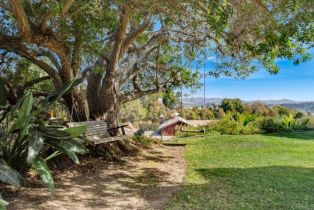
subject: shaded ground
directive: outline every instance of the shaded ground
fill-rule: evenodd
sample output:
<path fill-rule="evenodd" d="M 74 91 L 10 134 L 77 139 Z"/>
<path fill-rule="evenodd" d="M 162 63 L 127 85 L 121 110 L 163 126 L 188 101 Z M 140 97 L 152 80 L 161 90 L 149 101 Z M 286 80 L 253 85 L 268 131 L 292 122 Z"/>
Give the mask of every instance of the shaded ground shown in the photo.
<path fill-rule="evenodd" d="M 82 210 L 89 209 L 162 209 L 170 198 L 179 188 L 183 180 L 185 169 L 185 163 L 183 157 L 184 146 L 164 146 L 160 145 L 150 149 L 144 150 L 141 155 L 123 158 L 121 163 L 109 163 L 99 158 L 82 158 L 80 167 L 73 165 L 69 168 L 55 171 L 54 174 L 56 185 L 56 192 L 52 195 L 44 188 L 40 186 L 34 186 L 16 191 L 12 190 L 5 198 L 11 203 L 8 207 L 9 210 L 43 209 L 47 210 L 64 209 L 78 209 Z"/>

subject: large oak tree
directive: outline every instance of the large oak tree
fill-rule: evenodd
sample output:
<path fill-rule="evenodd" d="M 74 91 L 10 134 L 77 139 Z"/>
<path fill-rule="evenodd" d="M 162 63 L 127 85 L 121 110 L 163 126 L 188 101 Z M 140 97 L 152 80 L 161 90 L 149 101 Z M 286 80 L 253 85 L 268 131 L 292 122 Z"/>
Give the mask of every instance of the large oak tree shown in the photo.
<path fill-rule="evenodd" d="M 278 70 L 275 61 L 279 58 L 288 58 L 297 63 L 309 59 L 305 50 L 313 45 L 314 34 L 313 19 L 313 2 L 304 0 L 184 0 L 60 0 L 56 1 L 42 0 L 0 0 L 0 50 L 2 60 L 1 65 L 4 69 L 8 59 L 25 59 L 36 65 L 48 75 L 44 78 L 38 78 L 34 81 L 26 81 L 29 85 L 50 78 L 55 88 L 59 88 L 77 77 L 83 81 L 81 85 L 63 97 L 65 103 L 74 120 L 105 119 L 112 123 L 116 123 L 120 105 L 145 95 L 181 85 L 192 86 L 197 84 L 197 75 L 185 64 L 200 55 L 213 56 L 218 60 L 215 70 L 208 72 L 214 76 L 224 75 L 231 76 L 245 76 L 258 69 L 263 68 L 275 74 Z M 0 75 L 4 79 L 9 92 L 15 93 L 4 73 Z"/>

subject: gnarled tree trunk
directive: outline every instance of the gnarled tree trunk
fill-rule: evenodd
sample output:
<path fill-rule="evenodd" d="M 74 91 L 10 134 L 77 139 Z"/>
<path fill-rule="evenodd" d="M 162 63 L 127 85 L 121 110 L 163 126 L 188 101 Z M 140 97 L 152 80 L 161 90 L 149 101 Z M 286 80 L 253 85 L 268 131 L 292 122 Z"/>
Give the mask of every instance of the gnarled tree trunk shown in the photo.
<path fill-rule="evenodd" d="M 70 93 L 63 96 L 63 98 L 70 114 L 71 116 L 71 121 L 79 122 L 80 121 L 88 121 L 89 119 L 89 113 L 88 104 L 85 96 L 81 90 L 75 90 Z"/>
<path fill-rule="evenodd" d="M 118 119 L 120 108 L 119 94 L 120 90 L 118 77 L 113 74 L 108 73 L 101 81 L 99 78 L 102 78 L 101 75 L 96 73 L 97 74 L 91 74 L 88 80 L 88 87 L 87 94 L 88 102 L 90 109 L 90 118 L 94 120 L 100 119 L 108 121 L 110 127 L 114 127 L 114 126 L 118 125 Z"/>

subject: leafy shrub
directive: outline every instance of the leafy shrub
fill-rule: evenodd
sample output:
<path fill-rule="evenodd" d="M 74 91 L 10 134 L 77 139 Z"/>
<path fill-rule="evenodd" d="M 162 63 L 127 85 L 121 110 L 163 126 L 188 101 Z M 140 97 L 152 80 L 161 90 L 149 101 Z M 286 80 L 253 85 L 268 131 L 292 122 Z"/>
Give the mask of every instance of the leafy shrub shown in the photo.
<path fill-rule="evenodd" d="M 304 118 L 306 119 L 298 119 L 296 120 L 296 124 L 293 129 L 296 130 L 308 130 L 314 128 L 310 125 L 310 121 L 311 122 L 309 118 Z"/>
<path fill-rule="evenodd" d="M 262 131 L 266 133 L 272 133 L 286 131 L 305 130 L 311 129 L 310 123 L 310 119 L 306 118 L 307 119 L 300 119 L 296 120 L 290 113 L 290 115 L 282 117 L 282 119 L 281 120 L 277 120 L 272 118 L 265 118 L 260 121 L 259 126 Z"/>
<path fill-rule="evenodd" d="M 132 136 L 132 140 L 133 140 L 142 144 L 146 145 L 150 145 L 154 143 L 160 143 L 161 141 L 161 140 L 154 138 L 149 137 L 144 135 L 145 131 L 145 129 L 143 128 L 141 128 L 135 132 L 133 138 Z"/>
<path fill-rule="evenodd" d="M 275 120 L 276 119 L 268 118 L 264 118 L 259 122 L 259 126 L 260 130 L 261 130 L 266 133 L 272 133 L 284 131 L 286 130 L 285 126 L 280 122 Z"/>
<path fill-rule="evenodd" d="M 240 134 L 240 131 L 242 126 L 235 121 L 234 120 L 222 119 L 222 120 L 218 122 L 214 129 L 216 131 L 222 134 L 226 134 L 235 135 Z"/>
<path fill-rule="evenodd" d="M 260 131 L 258 125 L 255 123 L 256 117 L 255 115 L 245 114 L 240 114 L 236 112 L 237 113 L 228 113 L 223 119 L 218 122 L 214 128 L 214 130 L 222 134 L 238 135 L 239 134 L 252 134 L 259 133 Z"/>
<path fill-rule="evenodd" d="M 293 116 L 292 114 L 288 114 L 290 115 L 283 116 L 282 121 L 283 125 L 287 128 L 289 129 L 293 129 L 296 125 L 296 120 Z"/>
<path fill-rule="evenodd" d="M 134 134 L 135 137 L 140 137 L 144 135 L 145 131 L 145 129 L 141 128 L 137 130 Z"/>
<path fill-rule="evenodd" d="M 255 115 L 247 114 L 241 114 L 237 113 L 235 117 L 237 122 L 241 124 L 241 125 L 245 127 L 249 125 L 249 123 L 253 122 L 254 120 L 255 122 L 256 117 Z"/>
<path fill-rule="evenodd" d="M 134 139 L 134 141 L 139 143 L 145 145 L 160 144 L 161 142 L 161 140 L 156 138 L 153 138 L 146 136 L 143 135 L 139 136 L 134 135 L 132 138 L 133 141 Z"/>
<path fill-rule="evenodd" d="M 261 133 L 261 131 L 259 127 L 258 121 L 257 120 L 253 120 L 255 121 L 249 122 L 251 123 L 246 126 L 242 127 L 241 131 L 240 129 L 240 134 L 248 135 L 251 134 L 256 134 Z"/>
<path fill-rule="evenodd" d="M 35 106 L 32 94 L 28 91 L 5 115 L 1 122 L 2 130 L 0 138 L 0 181 L 20 187 L 20 181 L 24 172 L 31 167 L 38 173 L 51 192 L 55 189 L 52 176 L 46 163 L 50 159 L 61 154 L 65 154 L 71 158 L 75 163 L 79 163 L 77 155 L 87 152 L 86 148 L 76 140 L 85 131 L 87 127 L 62 128 L 54 126 L 50 126 L 43 120 L 36 118 L 39 114 L 46 110 L 66 92 L 75 85 L 75 81 L 53 93 Z M 0 197 L 0 208 L 5 208 L 5 203 Z M 46 155 L 50 149 L 54 150 L 51 154 Z"/>

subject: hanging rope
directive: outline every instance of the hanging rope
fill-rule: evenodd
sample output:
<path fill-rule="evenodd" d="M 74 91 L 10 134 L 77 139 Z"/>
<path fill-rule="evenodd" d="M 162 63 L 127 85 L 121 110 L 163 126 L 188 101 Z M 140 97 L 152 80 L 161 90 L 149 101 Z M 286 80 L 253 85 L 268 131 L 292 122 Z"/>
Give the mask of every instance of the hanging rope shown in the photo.
<path fill-rule="evenodd" d="M 184 130 L 182 126 L 180 129 L 180 132 L 193 133 L 205 133 L 205 128 L 204 128 L 201 130 Z M 181 109 L 183 113 L 183 109 L 182 94 L 183 88 L 182 88 L 183 86 L 181 85 Z M 198 67 L 197 60 L 195 60 L 195 69 L 198 73 L 199 72 Z M 204 102 L 205 102 L 205 93 L 204 95 Z M 204 107 L 205 107 L 205 103 L 204 103 Z M 181 117 L 183 117 L 182 115 Z M 205 69 L 204 70 L 205 72 Z M 205 77 L 205 74 L 204 75 Z M 205 79 L 204 80 L 205 82 Z M 205 86 L 205 83 L 204 84 Z"/>
<path fill-rule="evenodd" d="M 203 86 L 204 84 L 204 113 L 205 115 L 206 103 L 206 72 L 205 74 L 206 68 L 205 70 L 206 66 L 206 60 L 204 55 L 204 67 L 203 72 L 204 82 Z M 206 130 L 205 124 L 203 128 L 204 133 L 206 132 L 205 128 Z"/>
<path fill-rule="evenodd" d="M 75 100 L 73 100 L 73 96 L 71 94 L 72 105 L 70 115 L 70 122 L 73 122 L 73 114 L 74 110 L 76 114 L 78 120 L 81 121 L 76 108 L 75 105 Z"/>
<path fill-rule="evenodd" d="M 70 114 L 70 122 L 73 122 L 73 116 L 72 118 L 74 109 L 73 103 L 71 109 Z M 73 100 L 72 98 L 71 100 Z"/>

